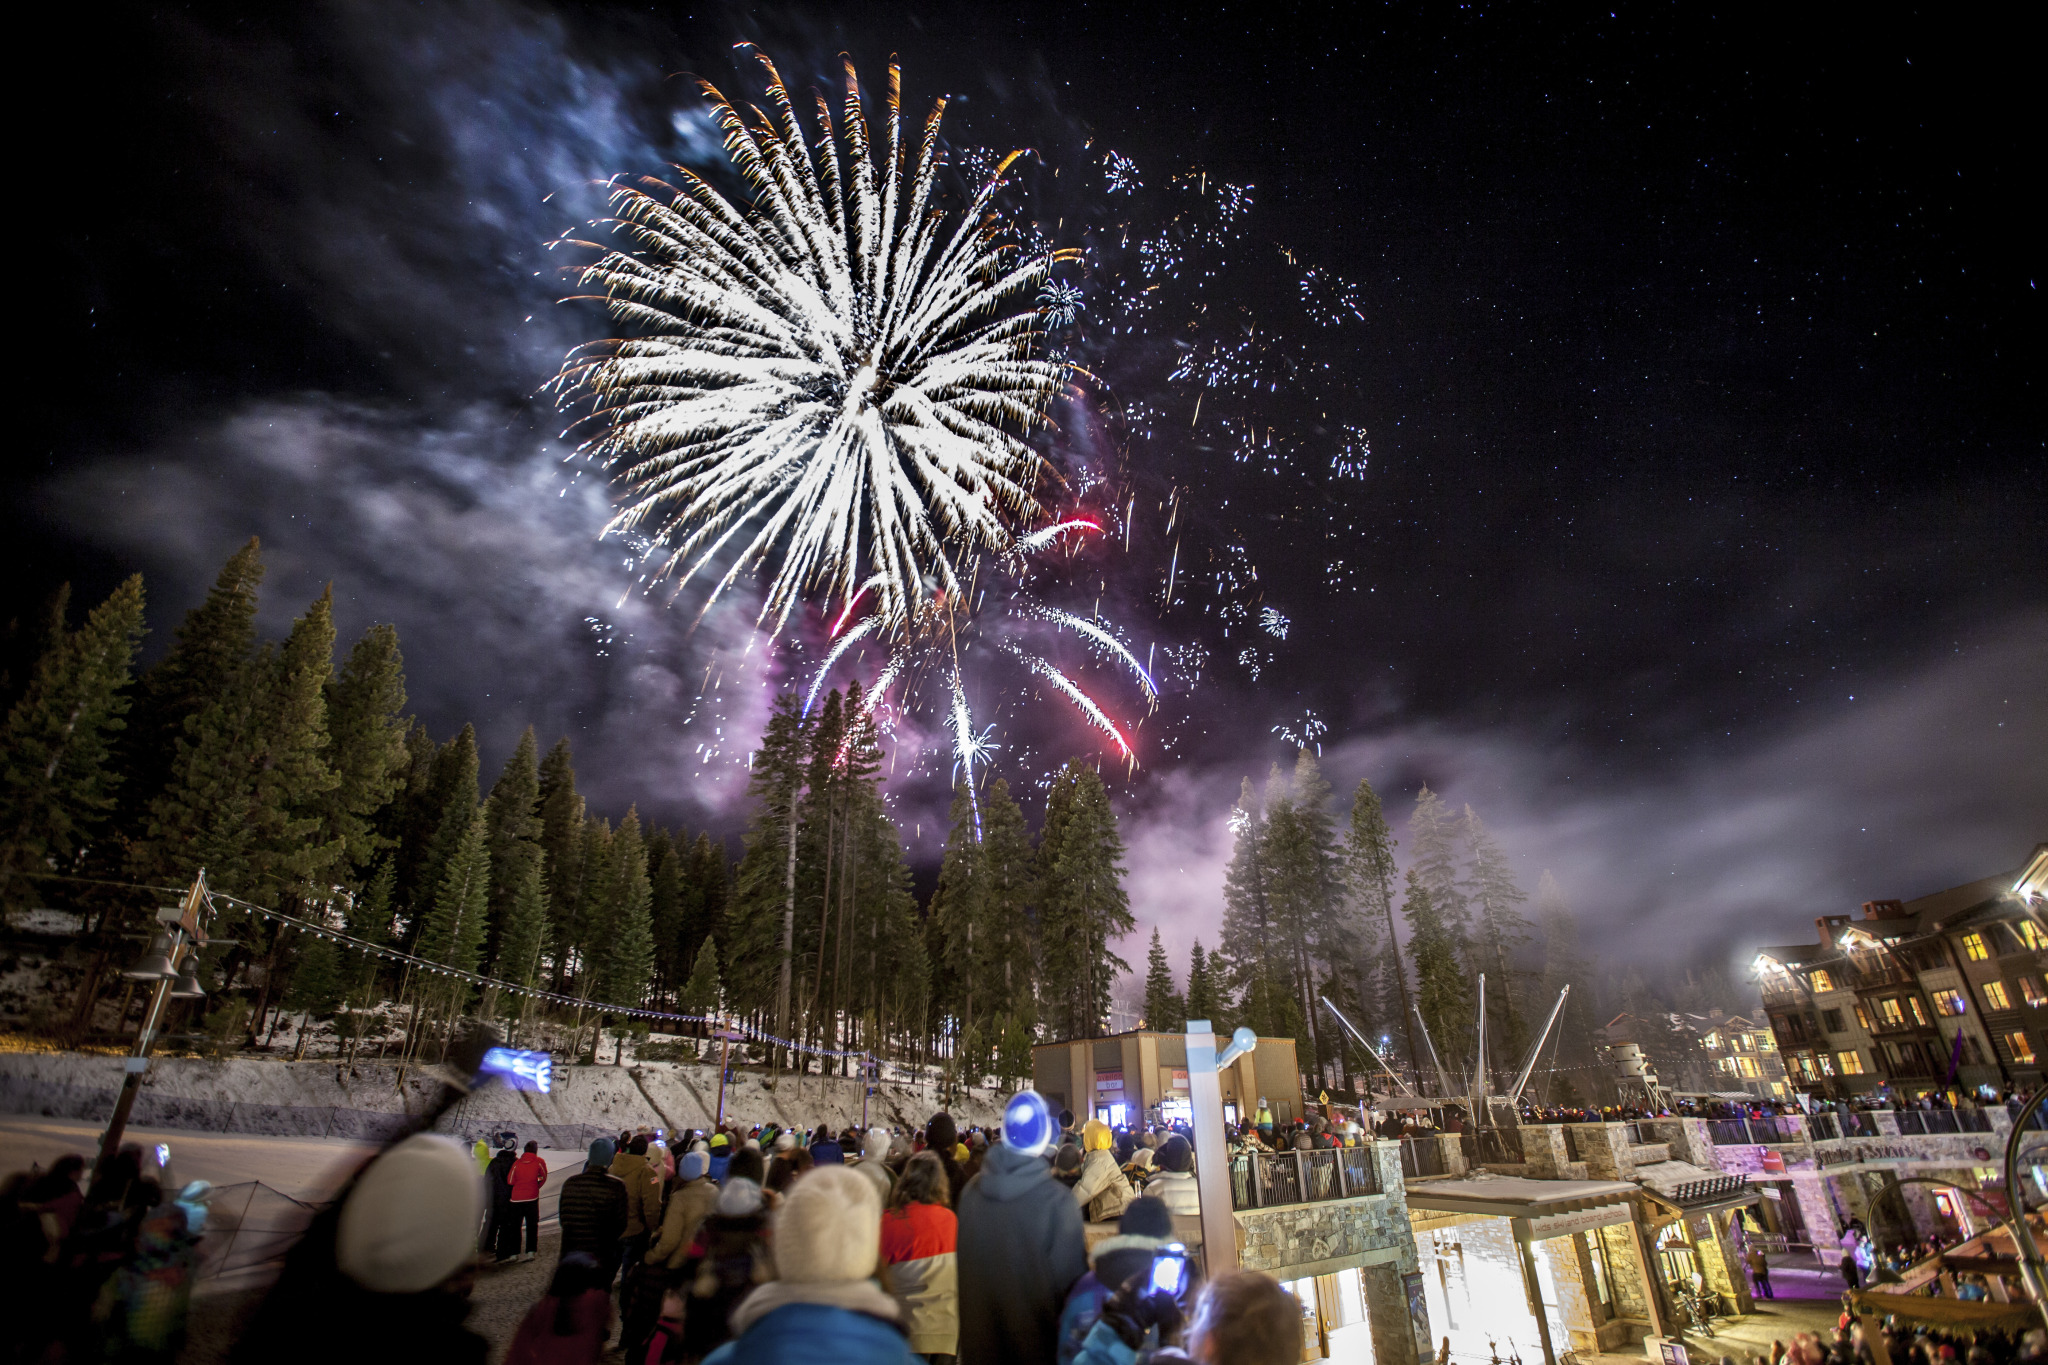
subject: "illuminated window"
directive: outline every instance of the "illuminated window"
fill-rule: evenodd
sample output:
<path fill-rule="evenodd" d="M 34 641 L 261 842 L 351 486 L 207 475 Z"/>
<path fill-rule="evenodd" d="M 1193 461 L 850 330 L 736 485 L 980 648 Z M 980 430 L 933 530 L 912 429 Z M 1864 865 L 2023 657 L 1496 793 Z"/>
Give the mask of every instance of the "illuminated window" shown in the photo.
<path fill-rule="evenodd" d="M 2025 1033 L 2020 1031 L 2014 1031 L 2005 1035 L 2005 1041 L 2013 1056 L 2015 1062 L 2023 1064 L 2032 1064 L 2035 1060 L 2035 1053 Z"/>
<path fill-rule="evenodd" d="M 1859 1051 L 1847 1050 L 1837 1054 L 1841 1075 L 1857 1075 L 1866 1074 Z M 1823 1056 L 1823 1068 L 1827 1060 Z"/>
<path fill-rule="evenodd" d="M 1810 975 L 1811 989 L 1816 992 L 1827 992 L 1835 989 L 1831 976 L 1826 970 L 1816 969 Z"/>
<path fill-rule="evenodd" d="M 1962 940 L 1967 958 L 1971 960 L 1987 960 L 1991 954 L 1983 934 L 1974 932 L 1965 935 Z"/>
<path fill-rule="evenodd" d="M 1757 1034 L 1757 1049 L 1761 1052 L 1774 1052 L 1778 1050 L 1774 1034 L 1768 1033 Z"/>
<path fill-rule="evenodd" d="M 1905 1025 L 1905 1014 L 1897 997 L 1886 997 L 1877 1002 L 1880 1020 L 1884 1025 L 1898 1027 Z"/>
<path fill-rule="evenodd" d="M 1994 980 L 1986 982 L 1982 987 L 1988 1009 L 2004 1010 L 2012 1008 L 2010 997 L 2003 982 Z"/>
<path fill-rule="evenodd" d="M 2040 926 L 2029 920 L 2022 920 L 2012 926 L 2013 930 L 2023 947 L 2036 950 L 2048 949 L 2048 932 L 2044 932 Z"/>
<path fill-rule="evenodd" d="M 1834 1076 L 1836 1071 L 1833 1059 L 1826 1053 L 1821 1053 L 1818 1057 L 1819 1068 L 1823 1076 Z M 1855 1056 L 1851 1053 L 1844 1056 Z"/>
<path fill-rule="evenodd" d="M 1854 1013 L 1859 1025 L 1867 1033 L 1871 1027 L 1869 1017 L 1863 1005 L 1859 1003 L 1854 1008 Z"/>
<path fill-rule="evenodd" d="M 1741 1056 L 1734 1059 L 1738 1074 L 1747 1079 L 1760 1078 L 1760 1069 L 1755 1059 L 1748 1056 Z"/>
<path fill-rule="evenodd" d="M 1918 996 L 1908 997 L 1914 1019 L 1916 1023 L 1923 1027 L 1927 1026 L 1928 1022 L 1927 1016 Z"/>
<path fill-rule="evenodd" d="M 2030 1007 L 2038 1007 L 2048 1002 L 2035 978 L 2028 976 L 2023 976 L 2017 979 L 2023 998 Z"/>

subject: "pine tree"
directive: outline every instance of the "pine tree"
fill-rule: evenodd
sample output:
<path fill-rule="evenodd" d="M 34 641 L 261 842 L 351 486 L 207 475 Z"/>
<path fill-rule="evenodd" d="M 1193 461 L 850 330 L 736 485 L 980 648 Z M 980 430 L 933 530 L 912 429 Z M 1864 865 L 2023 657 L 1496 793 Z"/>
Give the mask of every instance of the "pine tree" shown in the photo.
<path fill-rule="evenodd" d="M 523 988 L 538 989 L 542 980 L 542 960 L 548 949 L 548 925 L 545 902 L 543 858 L 522 860 L 499 930 L 500 936 L 494 974 Z"/>
<path fill-rule="evenodd" d="M 642 1008 L 653 971 L 654 948 L 650 916 L 651 890 L 646 873 L 645 846 L 637 809 L 630 809 L 611 839 L 611 913 L 601 928 L 593 924 L 593 947 L 602 944 L 600 997 L 627 1008 Z"/>
<path fill-rule="evenodd" d="M 1431 893 L 1418 868 L 1411 866 L 1406 873 L 1403 913 L 1410 929 L 1410 949 L 1417 972 L 1417 1005 L 1438 1058 L 1447 1070 L 1454 1068 L 1466 1049 L 1471 1023 L 1471 989 L 1464 976 L 1455 942 L 1434 906 Z M 1449 1078 L 1451 1084 L 1458 1084 L 1455 1074 Z"/>
<path fill-rule="evenodd" d="M 650 896 L 650 918 L 655 948 L 653 998 L 668 1000 L 684 981 L 693 958 L 685 944 L 684 851 L 678 849 L 676 840 L 667 830 L 655 829 L 647 839 L 646 857 Z"/>
<path fill-rule="evenodd" d="M 577 791 L 570 743 L 565 736 L 552 747 L 539 767 L 539 811 L 542 824 L 541 843 L 545 857 L 546 887 L 551 939 L 557 949 L 553 987 L 559 991 L 564 984 L 570 943 L 570 927 L 582 877 L 581 849 L 586 804 Z"/>
<path fill-rule="evenodd" d="M 723 842 L 714 844 L 709 833 L 703 832 L 689 849 L 682 895 L 682 941 L 685 954 L 693 963 L 703 944 L 723 936 L 729 874 Z"/>
<path fill-rule="evenodd" d="M 1219 1000 L 1236 999 L 1240 1021 L 1263 1036 L 1292 1036 L 1296 1011 L 1285 1007 L 1288 992 L 1282 982 L 1284 971 L 1272 901 L 1272 876 L 1267 802 L 1260 801 L 1248 777 L 1242 783 L 1239 801 L 1231 819 L 1234 841 L 1233 854 L 1225 872 L 1223 937 L 1209 964 L 1218 981 Z M 1268 785 L 1268 797 L 1284 802 L 1287 785 L 1276 768 Z"/>
<path fill-rule="evenodd" d="M 1468 959 L 1469 938 L 1467 904 L 1457 875 L 1457 824 L 1438 796 L 1425 785 L 1419 792 L 1409 822 L 1411 861 L 1429 895 L 1430 901 L 1461 959 Z"/>
<path fill-rule="evenodd" d="M 125 727 L 131 664 L 144 630 L 142 580 L 138 574 L 120 585 L 74 632 L 62 629 L 38 660 L 27 687 L 8 714 L 0 740 L 0 872 L 6 901 L 28 903 L 37 898 L 33 883 L 10 874 L 42 870 L 79 852 L 115 808 L 120 775 L 112 763 L 116 738 Z"/>
<path fill-rule="evenodd" d="M 487 844 L 491 869 L 488 923 L 484 952 L 485 962 L 496 964 L 501 956 L 503 927 L 511 916 L 513 900 L 534 869 L 540 868 L 543 856 L 540 838 L 544 828 L 539 813 L 539 784 L 537 745 L 532 727 L 525 730 L 492 789 L 487 806 Z"/>
<path fill-rule="evenodd" d="M 471 816 L 445 862 L 438 895 L 422 921 L 415 948 L 416 956 L 461 972 L 475 972 L 480 963 L 486 925 L 490 876 L 487 846 L 487 816 L 481 808 L 472 808 Z M 448 1028 L 443 1041 L 452 1033 L 453 1020 L 468 1000 L 471 985 L 459 978 L 435 975 L 423 982 L 423 997 L 432 1009 L 445 1013 Z"/>
<path fill-rule="evenodd" d="M 378 828 L 377 817 L 393 800 L 407 772 L 409 723 L 402 715 L 406 700 L 402 658 L 395 629 L 389 625 L 371 626 L 352 648 L 341 670 L 324 687 L 327 724 L 326 765 L 337 781 L 319 800 L 322 842 L 339 840 L 342 848 L 336 871 L 348 878 L 365 874 L 376 856 L 395 842 Z"/>
<path fill-rule="evenodd" d="M 1372 1024 L 1384 1025 L 1389 1016 L 1399 1019 L 1414 1074 L 1421 1074 L 1407 971 L 1395 923 L 1394 880 L 1397 872 L 1393 850 L 1397 844 L 1386 822 L 1380 799 L 1368 781 L 1361 780 L 1355 791 L 1344 854 L 1344 876 L 1361 925 L 1360 943 L 1375 943 L 1375 956 L 1363 958 L 1359 966 L 1358 998 L 1370 1005 L 1370 1018 L 1360 1023 L 1369 1032 Z M 1368 924 L 1385 930 L 1368 941 L 1362 927 Z"/>
<path fill-rule="evenodd" d="M 1494 1065 L 1515 1065 L 1527 1047 L 1529 1031 L 1522 1002 L 1523 988 L 1514 958 L 1529 937 L 1529 921 L 1515 908 L 1527 898 L 1516 883 L 1506 856 L 1469 803 L 1463 810 L 1462 836 L 1471 858 L 1470 876 L 1463 888 L 1477 913 L 1472 942 L 1473 966 L 1486 974 L 1490 1040 L 1498 1040 L 1499 1050 L 1488 1044 Z"/>
<path fill-rule="evenodd" d="M 794 883 L 798 805 L 804 789 L 806 738 L 801 714 L 794 694 L 778 697 L 759 746 L 753 754 L 749 790 L 755 809 L 744 838 L 745 849 L 735 879 L 727 916 L 725 986 L 734 1005 L 745 1012 L 768 1010 L 775 1032 L 787 1038 L 794 990 Z"/>
<path fill-rule="evenodd" d="M 435 753 L 430 784 L 416 812 L 413 834 L 416 862 L 411 894 L 419 902 L 430 903 L 444 882 L 447 865 L 467 833 L 469 820 L 481 803 L 478 784 L 479 758 L 473 725 L 465 724 L 461 731 Z M 405 892 L 404 868 L 401 864 L 401 893 Z"/>
<path fill-rule="evenodd" d="M 1054 791 L 1064 785 L 1069 793 L 1057 841 L 1057 853 L 1040 885 L 1041 927 L 1046 988 L 1068 1039 L 1100 1036 L 1117 975 L 1130 969 L 1111 950 L 1112 941 L 1131 930 L 1134 923 L 1122 883 L 1124 846 L 1117 831 L 1115 816 L 1098 772 L 1070 760 Z M 1040 863 L 1045 866 L 1045 848 L 1040 846 Z"/>
<path fill-rule="evenodd" d="M 1267 859 L 1269 870 L 1268 901 L 1280 949 L 1273 962 L 1275 987 L 1286 992 L 1289 1033 L 1296 1038 L 1303 1069 L 1320 1074 L 1324 1064 L 1340 1059 L 1336 1037 L 1324 1037 L 1317 1000 L 1332 963 L 1347 962 L 1356 945 L 1342 913 L 1338 879 L 1338 849 L 1328 807 L 1330 790 L 1311 751 L 1298 749 L 1295 771 L 1275 800 L 1269 800 Z"/>
<path fill-rule="evenodd" d="M 1159 932 L 1155 926 L 1152 934 L 1148 952 L 1144 1010 L 1146 1028 L 1159 1031 L 1179 1031 L 1185 1028 L 1185 1003 L 1176 988 L 1171 970 Z"/>
<path fill-rule="evenodd" d="M 255 653 L 258 592 L 264 573 L 258 541 L 253 537 L 227 560 L 203 603 L 186 614 L 165 657 L 144 676 L 124 744 L 124 766 L 131 775 L 121 796 L 127 824 L 142 825 L 154 801 L 172 779 L 188 723 L 224 696 Z"/>
<path fill-rule="evenodd" d="M 617 875 L 619 868 L 613 856 L 613 833 L 608 821 L 599 816 L 586 814 L 575 856 L 582 871 L 574 902 L 565 908 L 555 927 L 557 948 L 572 961 L 576 994 L 586 999 L 602 999 L 599 991 L 605 930 L 612 918 L 618 897 Z"/>
<path fill-rule="evenodd" d="M 708 1016 L 718 1009 L 721 997 L 716 941 L 708 940 L 697 951 L 688 978 L 682 988 L 679 1004 L 682 1012 Z"/>
<path fill-rule="evenodd" d="M 1221 1003 L 1214 983 L 1210 958 L 1205 954 L 1200 941 L 1195 939 L 1191 952 L 1185 1003 L 1185 1014 L 1188 1021 L 1207 1019 L 1217 1032 L 1230 1032 L 1221 1014 Z"/>

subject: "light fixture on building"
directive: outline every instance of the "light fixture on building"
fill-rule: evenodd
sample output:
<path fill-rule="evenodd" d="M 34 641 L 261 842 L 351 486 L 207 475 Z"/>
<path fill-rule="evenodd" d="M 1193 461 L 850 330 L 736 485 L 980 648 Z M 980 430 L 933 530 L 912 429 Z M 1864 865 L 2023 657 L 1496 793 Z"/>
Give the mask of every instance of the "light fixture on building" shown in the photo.
<path fill-rule="evenodd" d="M 170 958 L 171 943 L 167 935 L 157 934 L 149 949 L 137 963 L 123 974 L 127 979 L 139 981 L 153 981 L 175 976 L 175 970 Z"/>
<path fill-rule="evenodd" d="M 177 976 L 171 994 L 172 999 L 191 1000 L 204 998 L 207 993 L 197 979 L 195 971 L 189 960 L 186 966 Z"/>

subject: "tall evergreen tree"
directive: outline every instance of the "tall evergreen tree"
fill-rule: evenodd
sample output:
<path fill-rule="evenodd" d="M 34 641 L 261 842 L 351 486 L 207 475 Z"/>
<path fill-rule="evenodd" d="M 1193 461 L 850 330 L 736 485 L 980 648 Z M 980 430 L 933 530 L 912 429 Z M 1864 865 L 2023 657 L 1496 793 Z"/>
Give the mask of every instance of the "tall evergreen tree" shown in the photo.
<path fill-rule="evenodd" d="M 1185 1028 L 1185 1003 L 1176 987 L 1169 962 L 1157 927 L 1152 932 L 1148 951 L 1144 1006 L 1145 1028 L 1159 1031 L 1177 1031 Z"/>
<path fill-rule="evenodd" d="M 723 842 L 714 843 L 709 833 L 703 832 L 689 849 L 682 895 L 683 945 L 692 963 L 703 944 L 723 936 L 729 874 Z"/>
<path fill-rule="evenodd" d="M 1130 970 L 1110 949 L 1115 939 L 1130 931 L 1134 923 L 1122 883 L 1124 848 L 1106 790 L 1096 770 L 1070 760 L 1055 784 L 1056 793 L 1064 785 L 1068 794 L 1054 858 L 1040 886 L 1042 957 L 1046 991 L 1065 1038 L 1099 1037 L 1109 1012 L 1113 986 L 1119 973 Z M 1044 845 L 1040 849 L 1041 868 L 1046 866 Z"/>
<path fill-rule="evenodd" d="M 467 833 L 469 820 L 481 804 L 479 789 L 479 758 L 473 725 L 466 724 L 458 734 L 435 753 L 431 781 L 415 817 L 413 833 L 416 854 L 415 877 L 411 893 L 421 905 L 430 904 L 442 885 L 449 860 Z M 401 865 L 401 892 L 406 889 Z M 411 907 L 416 917 L 419 913 L 418 905 Z"/>
<path fill-rule="evenodd" d="M 1524 988 L 1515 958 L 1529 937 L 1529 923 L 1516 907 L 1527 899 L 1516 883 L 1506 856 L 1469 803 L 1464 808 L 1461 834 L 1471 859 L 1469 878 L 1464 885 L 1468 901 L 1476 912 L 1471 947 L 1473 969 L 1486 973 L 1490 1041 L 1491 1064 L 1498 1066 L 1514 1066 L 1527 1048 L 1529 1029 L 1523 1004 Z"/>
<path fill-rule="evenodd" d="M 972 799 L 964 785 L 956 787 L 949 835 L 932 911 L 940 939 L 947 1003 L 966 1027 L 1004 1015 L 1027 1029 L 1036 1018 L 1032 903 L 1038 873 L 1024 818 L 1003 780 L 997 779 L 981 797 L 980 838 L 976 837 Z"/>
<path fill-rule="evenodd" d="M 327 726 L 326 763 L 336 782 L 318 801 L 322 842 L 338 840 L 343 847 L 335 869 L 352 880 L 366 874 L 376 857 L 395 841 L 378 830 L 377 817 L 393 800 L 406 775 L 408 722 L 402 714 L 406 701 L 402 659 L 394 626 L 374 625 L 354 644 L 341 670 L 324 683 Z"/>
<path fill-rule="evenodd" d="M 541 868 L 543 823 L 539 813 L 539 782 L 537 743 L 531 726 L 525 730 L 492 789 L 487 804 L 487 844 L 491 869 L 488 922 L 483 960 L 494 965 L 500 960 L 503 929 L 511 917 L 513 900 L 533 870 Z"/>
<path fill-rule="evenodd" d="M 1273 907 L 1270 827 L 1266 817 L 1273 804 L 1286 805 L 1286 781 L 1276 767 L 1268 784 L 1267 800 L 1261 802 L 1248 778 L 1243 781 L 1239 801 L 1232 815 L 1233 854 L 1225 872 L 1223 938 L 1210 960 L 1211 973 L 1219 977 L 1220 995 L 1237 1000 L 1239 1021 L 1264 1036 L 1293 1037 L 1298 1032 L 1299 1006 L 1291 1003 L 1285 952 Z"/>
<path fill-rule="evenodd" d="M 522 859 L 499 930 L 499 940 L 494 975 L 530 990 L 542 986 L 543 959 L 548 949 L 548 928 L 544 888 L 544 859 Z M 515 1011 L 524 1018 L 526 997 L 522 997 Z"/>
<path fill-rule="evenodd" d="M 1418 868 L 1410 866 L 1406 874 L 1403 913 L 1410 930 L 1410 950 L 1417 970 L 1417 1006 L 1451 1085 L 1459 1084 L 1458 1061 L 1468 1048 L 1472 1022 L 1471 989 L 1464 976 L 1455 941 L 1435 908 L 1430 890 Z"/>
<path fill-rule="evenodd" d="M 573 967 L 576 994 L 587 999 L 600 999 L 604 937 L 619 899 L 618 863 L 613 854 L 613 830 L 603 816 L 585 815 L 576 856 L 582 872 L 574 901 L 556 923 L 557 945 Z"/>
<path fill-rule="evenodd" d="M 688 977 L 682 988 L 679 1003 L 682 1012 L 700 1015 L 710 1015 L 718 1008 L 721 996 L 716 942 L 707 940 L 697 951 Z"/>
<path fill-rule="evenodd" d="M 1442 923 L 1460 957 L 1466 959 L 1470 940 L 1467 903 L 1458 876 L 1457 823 L 1438 795 L 1425 785 L 1420 789 L 1409 822 L 1411 862 L 1428 892 L 1432 908 Z"/>
<path fill-rule="evenodd" d="M 560 990 L 567 967 L 569 930 L 582 879 L 581 849 L 586 805 L 577 791 L 570 744 L 566 736 L 553 745 L 539 767 L 539 811 L 542 824 L 541 842 L 545 857 L 546 885 L 552 942 L 559 948 L 554 985 Z"/>
<path fill-rule="evenodd" d="M 122 583 L 74 632 L 63 628 L 38 660 L 27 687 L 10 710 L 0 737 L 0 856 L 1 900 L 29 903 L 38 898 L 34 883 L 11 874 L 38 871 L 72 857 L 90 840 L 114 808 L 121 776 L 111 762 L 116 738 L 125 726 L 131 665 L 144 630 L 142 580 L 139 574 Z"/>
<path fill-rule="evenodd" d="M 1218 1032 L 1230 1032 L 1222 1015 L 1221 1002 L 1214 981 L 1210 958 L 1205 954 L 1200 942 L 1197 938 L 1192 945 L 1185 1001 L 1185 1015 L 1188 1020 L 1207 1019 Z"/>
<path fill-rule="evenodd" d="M 1268 901 L 1282 950 L 1276 955 L 1277 983 L 1284 983 L 1292 1027 L 1305 1070 L 1319 1073 L 1325 1063 L 1341 1060 L 1336 1037 L 1325 1038 L 1318 1003 L 1336 963 L 1347 966 L 1355 948 L 1354 935 L 1341 910 L 1338 849 L 1329 808 L 1330 790 L 1311 751 L 1298 749 L 1295 771 L 1277 800 L 1269 802 L 1267 857 L 1270 872 Z"/>
<path fill-rule="evenodd" d="M 651 918 L 651 888 L 646 874 L 645 845 L 637 809 L 630 809 L 611 839 L 612 874 L 610 878 L 613 904 L 603 926 L 592 925 L 595 950 L 601 943 L 600 996 L 611 1003 L 633 1008 L 642 1008 L 655 963 Z"/>
<path fill-rule="evenodd" d="M 253 537 L 227 560 L 203 603 L 186 614 L 165 657 L 145 674 L 123 747 L 129 778 L 121 798 L 130 825 L 142 826 L 155 799 L 172 778 L 188 722 L 221 700 L 255 653 L 258 593 L 264 573 L 258 541 Z"/>
<path fill-rule="evenodd" d="M 1398 1019 L 1406 1042 L 1410 1066 L 1421 1075 L 1407 971 L 1394 918 L 1394 882 L 1397 870 L 1393 850 L 1397 844 L 1384 817 L 1381 800 L 1368 781 L 1362 779 L 1355 790 L 1344 855 L 1344 875 L 1361 927 L 1361 943 L 1376 941 L 1375 954 L 1360 961 L 1358 995 L 1372 1006 L 1373 1018 L 1360 1026 L 1386 1026 L 1390 1019 Z M 1384 932 L 1366 940 L 1363 925 L 1383 927 Z"/>
<path fill-rule="evenodd" d="M 725 946 L 726 988 L 736 1006 L 745 1011 L 766 1011 L 777 1034 L 788 1038 L 794 987 L 795 876 L 798 806 L 803 795 L 807 748 L 803 719 L 794 694 L 779 696 L 752 759 L 749 792 L 754 808 L 728 908 Z"/>
<path fill-rule="evenodd" d="M 647 873 L 650 889 L 650 915 L 655 951 L 652 996 L 667 1000 L 681 986 L 693 959 L 685 941 L 684 858 L 688 845 L 679 851 L 675 837 L 661 828 L 649 833 L 646 848 Z"/>
<path fill-rule="evenodd" d="M 473 807 L 469 818 L 443 866 L 441 884 L 431 908 L 422 918 L 414 951 L 420 958 L 463 972 L 475 972 L 480 964 L 486 926 L 490 876 L 487 842 L 487 816 L 482 809 Z M 429 975 L 422 983 L 422 997 L 431 1013 L 445 1018 L 448 1030 L 470 996 L 471 986 L 459 978 Z"/>

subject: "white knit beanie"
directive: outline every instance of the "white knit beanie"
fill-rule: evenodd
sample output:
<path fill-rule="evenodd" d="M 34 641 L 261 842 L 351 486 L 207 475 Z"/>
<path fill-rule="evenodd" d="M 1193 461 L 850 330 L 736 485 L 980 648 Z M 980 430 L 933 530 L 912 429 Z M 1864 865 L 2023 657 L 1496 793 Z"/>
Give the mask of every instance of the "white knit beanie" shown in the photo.
<path fill-rule="evenodd" d="M 881 1214 L 880 1197 L 874 1183 L 851 1167 L 827 1165 L 806 1173 L 793 1185 L 777 1218 L 775 1252 L 779 1279 L 797 1283 L 847 1283 L 868 1279 L 874 1272 L 878 1258 Z"/>
<path fill-rule="evenodd" d="M 338 1269 L 363 1287 L 377 1293 L 416 1293 L 434 1288 L 472 1261 L 486 1194 L 471 1155 L 455 1140 L 432 1134 L 415 1134 L 379 1155 L 361 1175 L 347 1197 L 338 1221 L 336 1253 Z"/>

